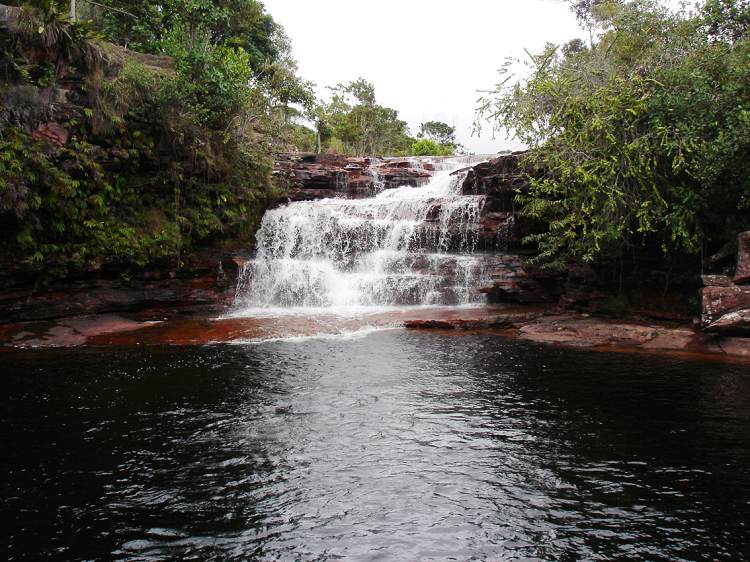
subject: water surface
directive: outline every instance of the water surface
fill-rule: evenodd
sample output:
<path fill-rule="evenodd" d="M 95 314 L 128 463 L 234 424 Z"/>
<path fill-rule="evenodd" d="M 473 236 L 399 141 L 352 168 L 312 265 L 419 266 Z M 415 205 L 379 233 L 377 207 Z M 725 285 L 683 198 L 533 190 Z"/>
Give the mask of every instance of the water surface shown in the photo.
<path fill-rule="evenodd" d="M 3 353 L 2 446 L 1 470 L 3 535 L 9 559 L 259 559 L 263 560 L 572 559 L 742 559 L 750 557 L 750 374 L 749 367 L 629 355 L 598 354 L 530 345 L 486 335 L 447 336 L 393 330 L 357 339 L 327 339 L 242 345 L 55 350 Z"/>

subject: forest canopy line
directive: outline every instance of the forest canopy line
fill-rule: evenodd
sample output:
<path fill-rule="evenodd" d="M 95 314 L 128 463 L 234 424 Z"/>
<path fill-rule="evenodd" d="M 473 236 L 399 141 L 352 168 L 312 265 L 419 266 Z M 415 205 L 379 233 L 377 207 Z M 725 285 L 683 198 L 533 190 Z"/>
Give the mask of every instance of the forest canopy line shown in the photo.
<path fill-rule="evenodd" d="M 396 110 L 376 104 L 374 86 L 362 79 L 332 88 L 330 101 L 315 99 L 313 84 L 300 78 L 284 31 L 256 0 L 148 0 L 136 3 L 119 0 L 77 1 L 76 20 L 70 20 L 70 0 L 37 0 L 7 2 L 20 8 L 18 22 L 0 27 L 0 81 L 0 245 L 2 255 L 14 262 L 31 264 L 54 277 L 107 264 L 137 268 L 162 263 L 179 267 L 183 255 L 200 244 L 246 243 L 252 238 L 264 210 L 281 196 L 269 182 L 274 153 L 288 150 L 335 151 L 358 155 L 410 155 L 416 142 Z M 53 122 L 64 128 L 65 142 L 50 143 L 46 130 L 39 134 L 38 125 Z M 435 153 L 450 153 L 454 148 L 437 144 L 427 147 Z"/>
<path fill-rule="evenodd" d="M 497 129 L 508 130 L 532 149 L 524 161 L 532 179 L 529 191 L 516 196 L 525 214 L 547 226 L 526 240 L 539 245 L 539 263 L 560 268 L 568 258 L 596 261 L 619 258 L 645 246 L 660 247 L 665 255 L 710 255 L 750 225 L 750 3 L 745 0 L 707 0 L 693 12 L 673 13 L 654 0 L 579 0 L 570 3 L 584 28 L 589 32 L 590 41 L 575 40 L 561 46 L 549 44 L 542 52 L 529 55 L 528 76 L 519 79 L 514 73 L 519 61 L 508 60 L 501 70 L 501 82 L 480 101 L 479 118 L 490 117 Z"/>

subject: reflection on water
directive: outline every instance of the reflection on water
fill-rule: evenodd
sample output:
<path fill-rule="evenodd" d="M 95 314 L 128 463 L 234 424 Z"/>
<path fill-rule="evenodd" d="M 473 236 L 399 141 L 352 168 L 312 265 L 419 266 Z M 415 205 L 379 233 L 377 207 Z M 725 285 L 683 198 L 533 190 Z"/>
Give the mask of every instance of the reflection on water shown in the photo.
<path fill-rule="evenodd" d="M 650 559 L 747 558 L 750 554 L 750 373 L 746 367 L 541 348 L 485 336 L 446 337 L 427 333 L 381 332 L 358 340 L 136 350 L 75 350 L 3 355 L 5 394 L 2 404 L 2 512 L 10 558 L 105 559 L 397 559 Z"/>

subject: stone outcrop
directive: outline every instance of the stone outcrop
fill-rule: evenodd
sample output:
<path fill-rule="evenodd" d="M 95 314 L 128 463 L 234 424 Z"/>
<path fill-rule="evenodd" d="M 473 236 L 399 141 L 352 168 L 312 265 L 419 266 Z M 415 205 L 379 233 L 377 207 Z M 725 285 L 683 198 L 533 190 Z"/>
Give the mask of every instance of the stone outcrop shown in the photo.
<path fill-rule="evenodd" d="M 170 309 L 174 311 L 183 311 L 202 306 L 219 305 L 225 306 L 232 303 L 238 275 L 249 256 L 245 254 L 218 250 L 203 250 L 191 255 L 180 268 L 167 268 L 145 271 L 126 279 L 115 270 L 94 272 L 77 279 L 67 279 L 53 282 L 45 286 L 36 286 L 24 277 L 28 272 L 19 273 L 6 268 L 0 276 L 0 323 L 61 318 L 78 315 L 120 312 L 136 312 L 151 308 Z"/>
<path fill-rule="evenodd" d="M 750 286 L 732 285 L 712 285 L 704 287 L 702 291 L 702 310 L 701 323 L 703 328 L 709 331 L 732 333 L 741 332 L 750 334 Z"/>
<path fill-rule="evenodd" d="M 743 232 L 738 235 L 737 246 L 737 260 L 734 275 L 703 275 L 703 280 L 701 325 L 706 331 L 738 335 L 750 335 L 750 232 Z"/>
<path fill-rule="evenodd" d="M 21 8 L 15 6 L 11 6 L 0 4 L 0 29 L 14 30 L 17 28 L 21 12 Z"/>
<path fill-rule="evenodd" d="M 515 213 L 514 199 L 517 191 L 525 188 L 528 184 L 528 180 L 520 167 L 520 159 L 524 153 L 519 152 L 499 156 L 478 164 L 468 169 L 466 177 L 462 185 L 462 192 L 467 195 L 487 195 L 489 209 L 494 212 Z"/>
<path fill-rule="evenodd" d="M 40 123 L 30 136 L 38 141 L 46 141 L 59 146 L 63 146 L 67 143 L 69 136 L 68 130 L 58 123 L 54 122 L 50 122 L 46 123 Z"/>
<path fill-rule="evenodd" d="M 750 338 L 725 337 L 715 334 L 706 334 L 691 327 L 646 321 L 642 319 L 621 320 L 596 317 L 589 315 L 535 308 L 508 308 L 497 311 L 490 310 L 480 314 L 465 314 L 461 317 L 407 319 L 403 324 L 407 329 L 468 331 L 477 330 L 490 330 L 502 335 L 541 344 L 553 344 L 567 347 L 586 348 L 610 351 L 675 352 L 699 356 L 721 358 L 750 358 Z"/>
<path fill-rule="evenodd" d="M 498 253 L 489 257 L 486 269 L 490 284 L 479 290 L 487 295 L 489 302 L 496 303 L 504 302 L 529 303 L 551 302 L 559 297 L 556 279 L 547 276 L 546 280 L 551 282 L 545 283 L 545 276 L 526 268 L 523 258 L 519 255 Z"/>
<path fill-rule="evenodd" d="M 428 183 L 431 175 L 431 165 L 414 160 L 387 158 L 353 157 L 335 154 L 285 153 L 277 156 L 274 167 L 273 176 L 275 185 L 286 193 L 285 200 L 294 201 L 311 200 L 332 197 L 348 197 L 355 198 L 371 196 L 379 185 L 384 189 L 407 185 L 419 186 Z"/>
<path fill-rule="evenodd" d="M 513 302 L 517 303 L 554 302 L 560 298 L 562 276 L 526 268 L 521 254 L 521 238 L 529 233 L 530 226 L 516 215 L 514 199 L 517 191 L 526 188 L 528 182 L 520 167 L 521 151 L 500 156 L 453 173 L 467 172 L 460 191 L 465 195 L 484 195 L 485 202 L 479 219 L 468 234 L 477 250 L 490 253 L 487 258 L 488 285 L 476 289 L 488 295 L 489 302 Z M 275 184 L 286 193 L 285 201 L 311 200 L 330 197 L 357 198 L 371 196 L 376 189 L 375 182 L 381 182 L 383 190 L 404 185 L 418 186 L 428 183 L 434 167 L 426 160 L 389 158 L 379 159 L 326 154 L 290 153 L 277 156 L 274 172 Z M 441 227 L 431 216 L 438 217 L 440 209 L 437 202 L 419 232 L 424 238 L 435 237 L 435 231 Z M 452 239 L 444 240 L 445 247 L 452 251 L 459 251 L 459 241 L 465 239 L 466 231 L 462 230 Z"/>

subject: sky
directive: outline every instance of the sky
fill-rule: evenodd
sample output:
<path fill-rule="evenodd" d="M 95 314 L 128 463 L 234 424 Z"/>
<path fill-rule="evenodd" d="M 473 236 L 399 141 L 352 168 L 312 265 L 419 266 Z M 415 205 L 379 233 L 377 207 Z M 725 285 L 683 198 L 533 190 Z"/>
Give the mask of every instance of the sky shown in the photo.
<path fill-rule="evenodd" d="M 458 139 L 470 152 L 487 153 L 522 147 L 519 143 L 500 133 L 493 140 L 489 125 L 480 137 L 472 136 L 472 126 L 480 90 L 490 89 L 497 81 L 497 70 L 508 56 L 526 58 L 525 49 L 532 53 L 540 51 L 546 42 L 562 43 L 583 35 L 567 5 L 557 0 L 320 0 L 264 0 L 267 11 L 283 26 L 290 38 L 301 76 L 316 83 L 318 95 L 326 96 L 325 87 L 363 77 L 374 84 L 378 103 L 396 109 L 415 135 L 423 121 L 439 120 L 455 126 Z"/>

